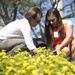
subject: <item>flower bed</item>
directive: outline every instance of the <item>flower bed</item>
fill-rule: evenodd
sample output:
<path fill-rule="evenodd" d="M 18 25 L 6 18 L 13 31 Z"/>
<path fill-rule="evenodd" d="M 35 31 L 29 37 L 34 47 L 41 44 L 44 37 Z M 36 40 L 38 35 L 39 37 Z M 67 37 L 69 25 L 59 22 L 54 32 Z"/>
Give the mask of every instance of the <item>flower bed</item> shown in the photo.
<path fill-rule="evenodd" d="M 17 50 L 16 48 L 16 54 L 14 56 L 6 55 L 5 51 L 4 50 L 1 52 L 0 53 L 0 75 L 75 75 L 75 69 L 74 62 L 70 62 L 62 56 L 64 56 L 66 54 L 62 51 L 61 51 L 59 56 L 57 55 L 53 55 L 53 54 L 52 52 L 47 50 L 43 47 L 39 47 L 38 50 L 39 50 L 38 53 L 39 54 L 37 54 L 33 56 L 32 56 L 27 52 L 26 51 L 20 52 L 20 51 L 19 47 Z"/>

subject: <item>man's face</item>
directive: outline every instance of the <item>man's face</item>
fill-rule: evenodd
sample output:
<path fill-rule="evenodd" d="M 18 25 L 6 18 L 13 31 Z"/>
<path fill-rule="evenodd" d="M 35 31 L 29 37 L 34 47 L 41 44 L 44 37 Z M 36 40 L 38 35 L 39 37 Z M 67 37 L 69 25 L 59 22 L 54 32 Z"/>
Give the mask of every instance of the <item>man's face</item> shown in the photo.
<path fill-rule="evenodd" d="M 30 25 L 34 27 L 38 25 L 40 22 L 40 20 L 32 19 L 31 18 Z"/>

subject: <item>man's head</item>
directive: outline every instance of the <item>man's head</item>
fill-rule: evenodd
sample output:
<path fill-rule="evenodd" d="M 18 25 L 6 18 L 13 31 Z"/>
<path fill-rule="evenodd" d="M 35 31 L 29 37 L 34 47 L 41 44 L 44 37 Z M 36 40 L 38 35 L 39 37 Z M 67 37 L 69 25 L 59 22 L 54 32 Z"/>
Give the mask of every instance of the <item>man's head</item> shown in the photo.
<path fill-rule="evenodd" d="M 30 8 L 30 9 L 26 11 L 24 15 L 27 20 L 29 21 L 30 25 L 35 27 L 38 23 L 39 24 L 40 21 L 42 16 L 42 13 L 40 9 L 36 7 L 34 7 Z"/>

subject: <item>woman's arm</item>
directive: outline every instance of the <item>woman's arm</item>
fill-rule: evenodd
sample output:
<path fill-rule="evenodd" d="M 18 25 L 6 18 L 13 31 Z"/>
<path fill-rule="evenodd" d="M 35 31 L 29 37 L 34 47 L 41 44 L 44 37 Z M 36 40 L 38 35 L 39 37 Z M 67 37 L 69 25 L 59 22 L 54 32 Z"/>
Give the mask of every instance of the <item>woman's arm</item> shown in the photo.
<path fill-rule="evenodd" d="M 60 45 L 60 49 L 67 45 L 71 40 L 73 35 L 73 25 L 71 25 L 67 27 L 66 36 L 66 37 Z"/>
<path fill-rule="evenodd" d="M 72 38 L 73 34 L 73 25 L 69 25 L 67 28 L 66 33 L 66 37 L 60 45 L 56 45 L 56 49 L 53 51 L 58 53 L 56 54 L 59 54 L 59 50 L 60 50 L 66 46 L 68 44 L 69 44 Z"/>

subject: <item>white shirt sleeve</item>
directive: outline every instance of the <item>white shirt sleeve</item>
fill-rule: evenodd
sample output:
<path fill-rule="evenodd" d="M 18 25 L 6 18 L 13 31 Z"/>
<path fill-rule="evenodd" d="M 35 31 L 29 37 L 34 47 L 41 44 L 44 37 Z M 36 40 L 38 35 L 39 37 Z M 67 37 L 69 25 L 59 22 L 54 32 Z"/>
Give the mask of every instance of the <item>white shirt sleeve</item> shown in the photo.
<path fill-rule="evenodd" d="M 68 20 L 67 25 L 68 28 L 70 26 L 74 24 L 72 22 Z"/>
<path fill-rule="evenodd" d="M 31 33 L 31 28 L 29 23 L 28 22 L 27 20 L 26 23 L 25 21 L 21 28 L 21 30 L 23 34 L 26 45 L 27 46 L 29 50 L 34 50 L 32 49 L 36 48 L 33 42 L 32 36 Z"/>

